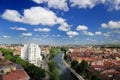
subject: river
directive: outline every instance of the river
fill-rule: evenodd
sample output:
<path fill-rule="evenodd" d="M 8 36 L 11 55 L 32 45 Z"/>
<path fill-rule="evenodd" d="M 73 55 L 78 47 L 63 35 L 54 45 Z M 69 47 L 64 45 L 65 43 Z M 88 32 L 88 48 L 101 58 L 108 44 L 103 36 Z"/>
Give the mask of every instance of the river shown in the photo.
<path fill-rule="evenodd" d="M 62 53 L 59 53 L 59 54 L 55 56 L 54 60 L 57 66 L 59 72 L 60 78 L 60 80 L 78 80 L 69 70 L 65 64 L 64 63 L 62 59 Z"/>

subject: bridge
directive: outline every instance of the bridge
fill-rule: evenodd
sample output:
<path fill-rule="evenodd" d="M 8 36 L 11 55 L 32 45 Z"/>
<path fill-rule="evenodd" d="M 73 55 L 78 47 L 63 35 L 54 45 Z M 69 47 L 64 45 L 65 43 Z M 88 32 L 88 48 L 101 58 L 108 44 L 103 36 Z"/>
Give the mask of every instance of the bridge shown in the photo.
<path fill-rule="evenodd" d="M 78 73 L 74 72 L 76 71 L 74 70 L 67 64 L 63 58 L 64 54 L 63 53 L 62 59 L 65 64 L 72 73 L 80 80 L 84 80 L 83 77 L 81 77 Z"/>

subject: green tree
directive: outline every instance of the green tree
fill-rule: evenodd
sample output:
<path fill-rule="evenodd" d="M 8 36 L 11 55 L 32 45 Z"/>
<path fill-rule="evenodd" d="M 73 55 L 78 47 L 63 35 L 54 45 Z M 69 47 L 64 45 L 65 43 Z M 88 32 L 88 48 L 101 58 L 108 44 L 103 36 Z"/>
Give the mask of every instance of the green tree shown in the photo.
<path fill-rule="evenodd" d="M 51 80 L 59 80 L 59 73 L 56 67 L 56 65 L 54 61 L 49 61 L 48 63 L 49 69 L 50 73 L 49 71 L 50 79 Z"/>
<path fill-rule="evenodd" d="M 55 68 L 51 71 L 50 76 L 50 80 L 59 80 L 59 76 L 57 68 Z"/>
<path fill-rule="evenodd" d="M 60 51 L 60 48 L 58 47 L 51 47 L 50 52 L 50 59 L 54 58 Z"/>
<path fill-rule="evenodd" d="M 78 61 L 74 60 L 71 62 L 71 66 L 74 70 L 78 64 Z"/>
<path fill-rule="evenodd" d="M 76 72 L 80 73 L 84 73 L 88 66 L 88 62 L 84 60 L 79 64 L 78 64 L 76 68 Z"/>
<path fill-rule="evenodd" d="M 54 61 L 50 61 L 49 63 L 48 61 L 49 69 L 51 72 L 56 66 L 55 62 Z"/>
<path fill-rule="evenodd" d="M 65 47 L 61 47 L 61 51 L 63 51 L 66 55 L 66 53 L 68 50 L 69 49 Z"/>
<path fill-rule="evenodd" d="M 29 80 L 39 80 L 47 75 L 44 74 L 46 74 L 45 71 L 46 70 L 41 69 L 41 68 L 34 65 L 26 61 L 25 61 L 18 56 L 14 56 L 12 55 L 13 51 L 13 50 L 1 48 L 0 49 L 2 51 L 3 55 L 6 59 L 14 62 L 23 66 L 23 67 L 30 77 L 31 79 Z"/>

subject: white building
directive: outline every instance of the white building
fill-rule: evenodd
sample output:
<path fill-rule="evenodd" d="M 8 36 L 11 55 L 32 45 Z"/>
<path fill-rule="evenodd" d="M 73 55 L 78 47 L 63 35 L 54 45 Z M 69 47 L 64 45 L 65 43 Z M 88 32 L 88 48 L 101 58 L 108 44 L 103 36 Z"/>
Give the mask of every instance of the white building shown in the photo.
<path fill-rule="evenodd" d="M 24 46 L 21 50 L 21 58 L 31 63 L 37 65 L 35 66 L 40 66 L 40 61 L 42 60 L 41 51 L 40 47 L 36 44 L 32 43 L 30 44 L 24 44 Z"/>

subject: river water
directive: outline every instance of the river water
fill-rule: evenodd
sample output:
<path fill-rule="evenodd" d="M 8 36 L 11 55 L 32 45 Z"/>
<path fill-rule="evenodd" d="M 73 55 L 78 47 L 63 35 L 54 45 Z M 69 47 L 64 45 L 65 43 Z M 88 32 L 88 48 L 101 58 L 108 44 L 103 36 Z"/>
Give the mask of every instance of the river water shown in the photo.
<path fill-rule="evenodd" d="M 57 66 L 59 72 L 60 78 L 60 80 L 78 80 L 69 70 L 65 64 L 64 63 L 62 59 L 62 53 L 59 53 L 59 54 L 55 56 L 54 60 Z"/>

